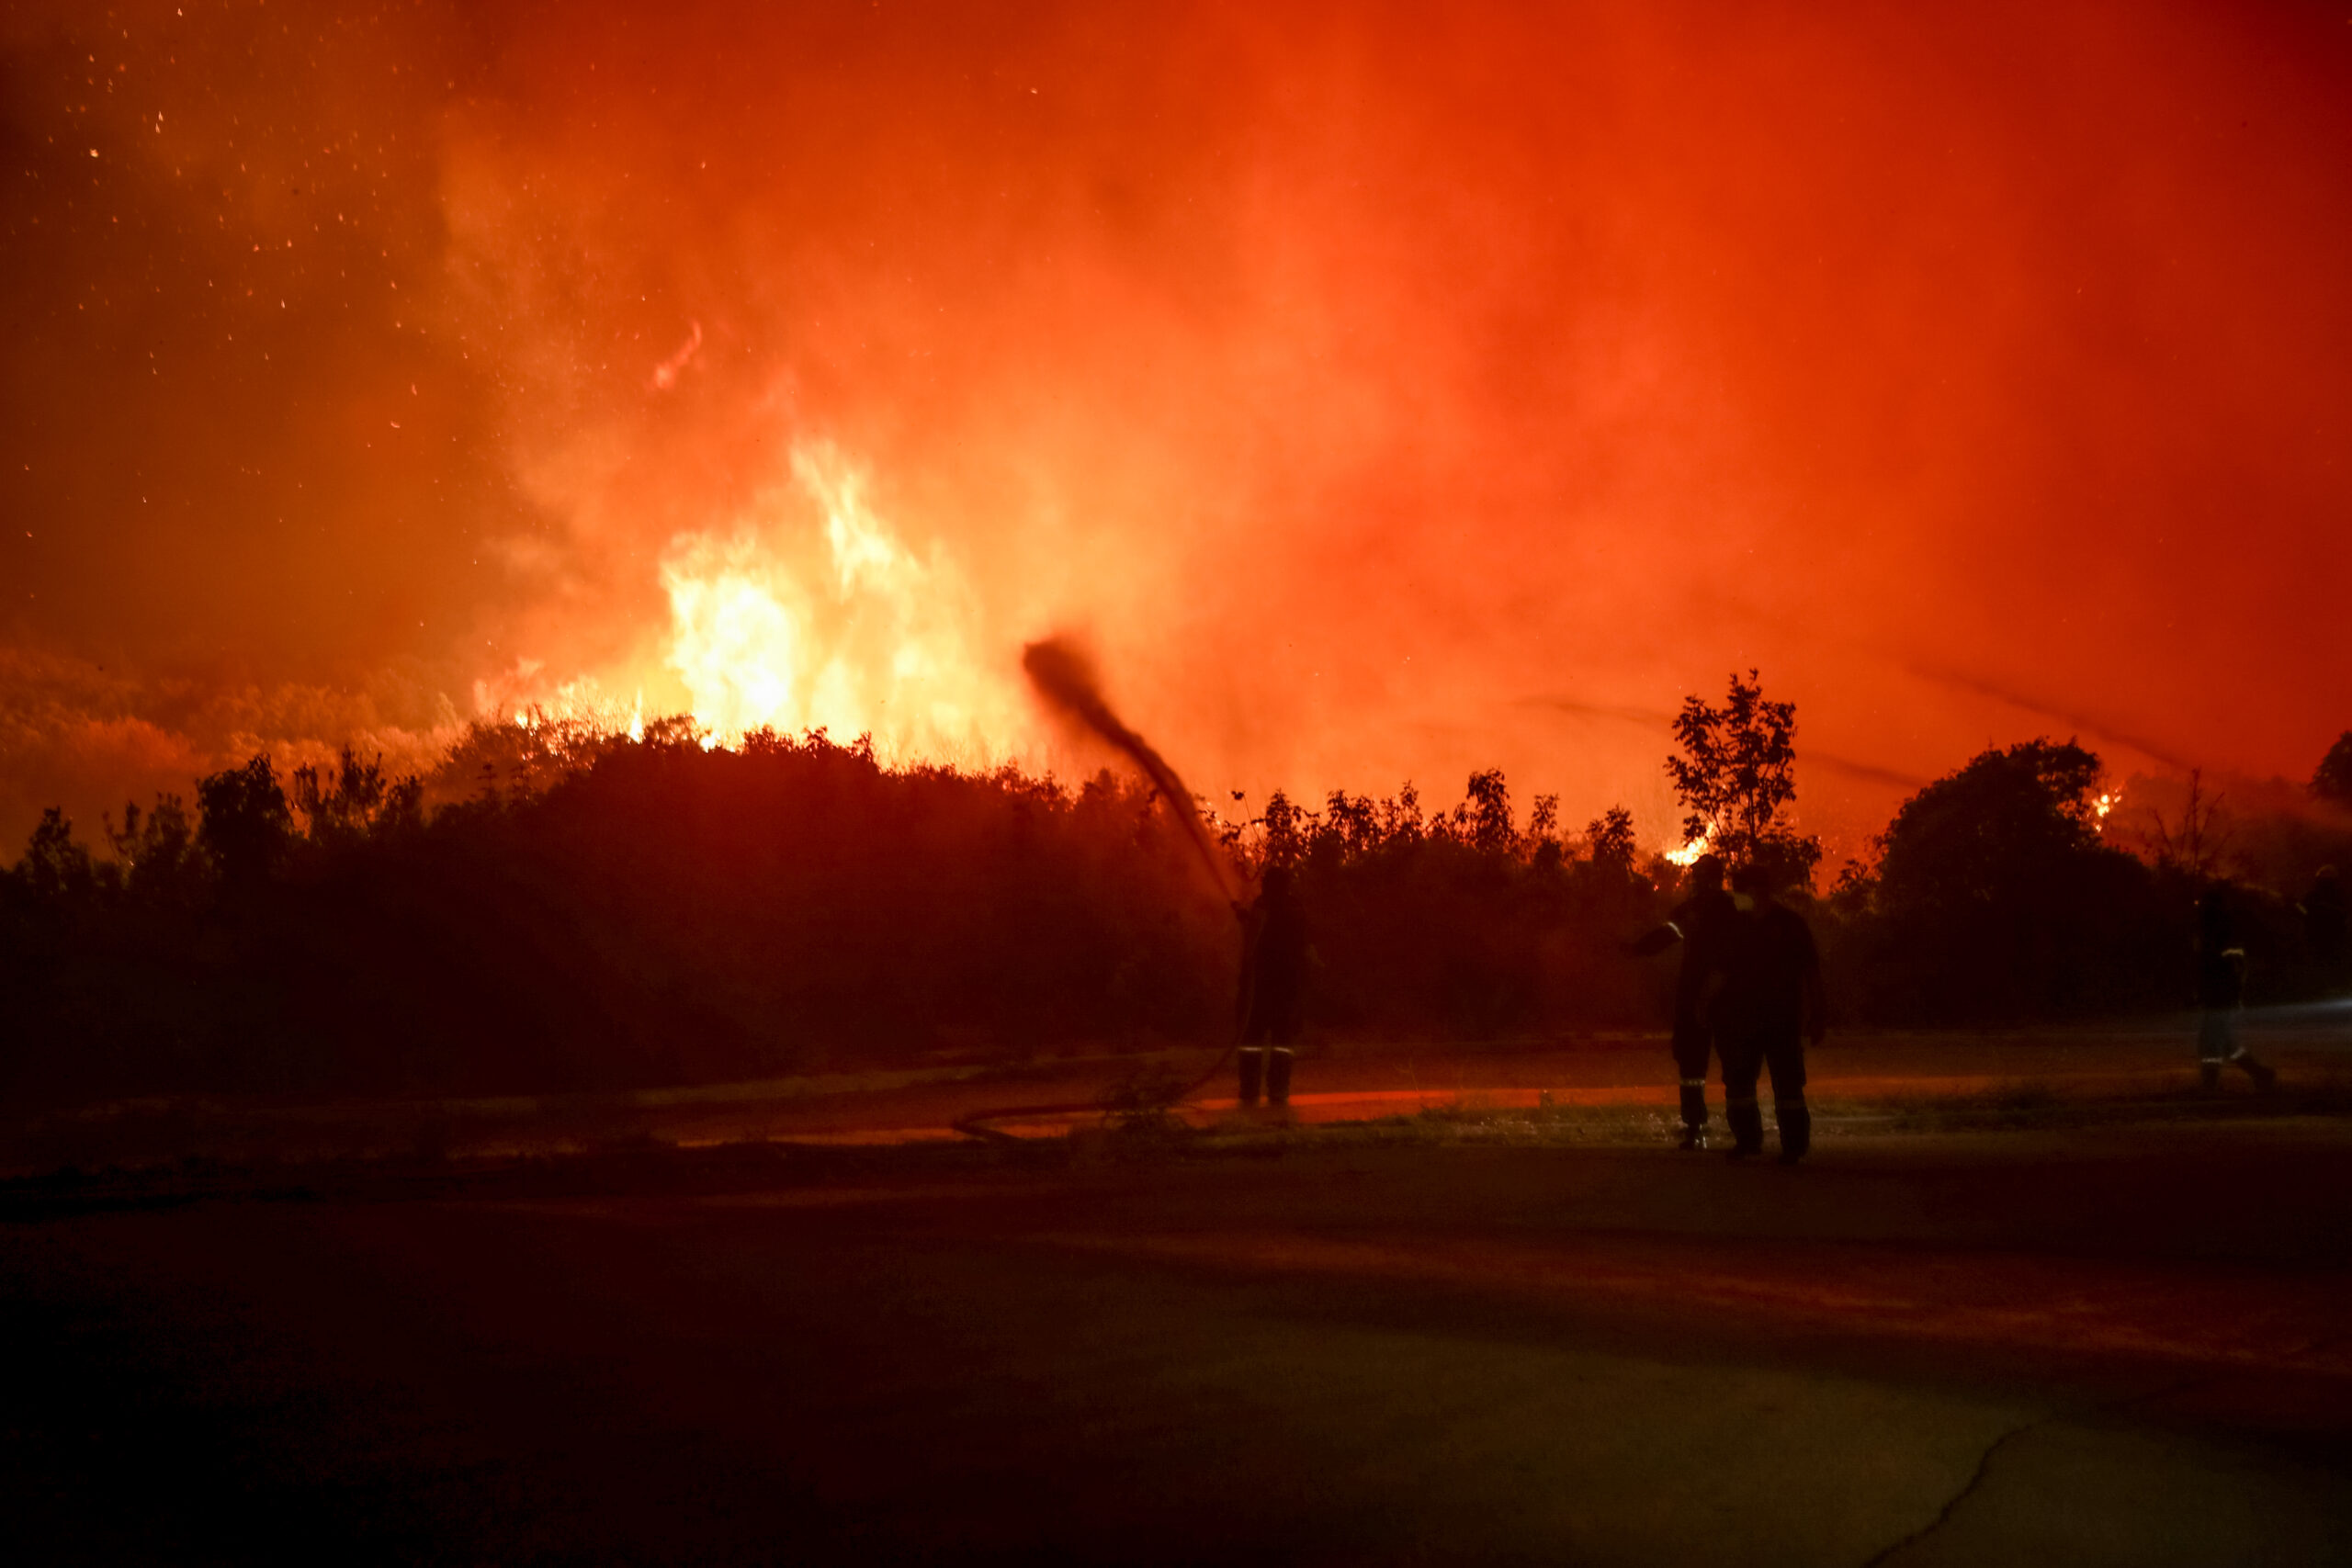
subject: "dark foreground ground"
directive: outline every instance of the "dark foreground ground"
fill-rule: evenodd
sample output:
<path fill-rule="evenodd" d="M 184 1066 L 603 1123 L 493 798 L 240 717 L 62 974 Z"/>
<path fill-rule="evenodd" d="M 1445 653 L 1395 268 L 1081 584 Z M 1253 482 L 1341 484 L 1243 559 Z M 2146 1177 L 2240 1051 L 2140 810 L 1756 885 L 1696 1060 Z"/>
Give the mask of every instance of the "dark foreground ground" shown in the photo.
<path fill-rule="evenodd" d="M 1048 1148 L 640 1149 L 467 1173 L 368 1169 L 292 1190 L 161 1197 L 116 1185 L 12 1190 L 0 1222 L 0 1513 L 13 1562 L 803 1562 L 897 1560 L 1937 1563 L 2352 1562 L 2352 1121 L 2323 1110 L 2246 1115 L 2243 1098 L 2216 1113 L 1950 1131 L 1830 1126 L 1816 1164 L 1791 1172 L 1637 1146 L 1356 1140 L 1316 1131 L 1259 1144 L 1098 1136 Z"/>

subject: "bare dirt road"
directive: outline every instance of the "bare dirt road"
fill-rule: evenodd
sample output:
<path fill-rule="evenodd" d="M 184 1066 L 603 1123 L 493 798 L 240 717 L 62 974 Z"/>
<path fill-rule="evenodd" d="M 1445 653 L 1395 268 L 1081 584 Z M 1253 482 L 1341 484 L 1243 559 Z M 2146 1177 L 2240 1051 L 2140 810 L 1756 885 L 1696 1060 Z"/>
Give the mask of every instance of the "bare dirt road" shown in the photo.
<path fill-rule="evenodd" d="M 10 1348 L 0 1501 L 28 1562 L 246 1561 L 268 1551 L 335 1561 L 654 1562 L 944 1560 L 1869 1563 L 2335 1562 L 2352 1560 L 2352 1121 L 2278 1115 L 1954 1134 L 1833 1134 L 1815 1165 L 1792 1171 L 1644 1148 L 1351 1144 L 1310 1136 L 1247 1152 L 974 1149 L 654 1151 L 429 1181 L 364 1178 L 311 1197 L 134 1204 L 19 1197 L 0 1233 L 0 1314 Z"/>

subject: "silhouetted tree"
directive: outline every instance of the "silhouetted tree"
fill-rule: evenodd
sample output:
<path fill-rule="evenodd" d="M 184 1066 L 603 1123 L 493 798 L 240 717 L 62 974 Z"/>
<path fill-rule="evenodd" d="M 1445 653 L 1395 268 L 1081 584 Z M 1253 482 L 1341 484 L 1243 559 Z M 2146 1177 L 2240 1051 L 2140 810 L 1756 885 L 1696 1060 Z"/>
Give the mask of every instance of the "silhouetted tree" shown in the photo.
<path fill-rule="evenodd" d="M 1466 786 L 1463 815 L 1468 840 L 1475 849 L 1486 853 L 1508 853 L 1514 848 L 1516 837 L 1508 786 L 1501 769 L 1489 769 L 1471 773 Z"/>
<path fill-rule="evenodd" d="M 70 822 L 57 807 L 45 809 L 33 832 L 18 872 L 32 893 L 43 900 L 56 901 L 82 897 L 91 891 L 96 880 L 88 850 L 74 838 Z"/>
<path fill-rule="evenodd" d="M 1364 854 L 1378 847 L 1383 839 L 1381 819 L 1374 803 L 1368 795 L 1351 796 L 1343 790 L 1333 790 L 1328 797 L 1317 846 L 1332 858 Z"/>
<path fill-rule="evenodd" d="M 421 826 L 424 786 L 413 776 L 389 781 L 382 771 L 380 756 L 364 762 L 348 744 L 341 748 L 336 763 L 325 773 L 308 764 L 297 769 L 291 777 L 291 806 L 303 818 L 308 839 L 313 846 L 329 849 L 345 846 L 377 834 Z"/>
<path fill-rule="evenodd" d="M 1633 819 L 1630 811 L 1622 806 L 1612 806 L 1587 826 L 1586 834 L 1590 860 L 1596 870 L 1631 881 L 1634 875 L 1636 850 Z"/>
<path fill-rule="evenodd" d="M 1883 852 L 1870 901 L 1883 924 L 1871 959 L 1883 1011 L 1942 1021 L 2074 1012 L 2095 1007 L 2147 1003 L 2168 966 L 2164 947 L 2167 928 L 2142 863 L 2099 841 L 2094 799 L 2101 762 L 2073 741 L 2058 745 L 2044 739 L 1984 752 L 1905 801 L 1880 841 Z M 1841 902 L 1859 891 L 1841 883 Z"/>
<path fill-rule="evenodd" d="M 1566 850 L 1559 833 L 1559 797 L 1555 794 L 1538 795 L 1532 804 L 1525 839 L 1533 846 L 1530 863 L 1542 875 L 1555 876 L 1562 870 L 1566 858 Z"/>
<path fill-rule="evenodd" d="M 1296 861 L 1305 852 L 1308 829 L 1308 814 L 1292 802 L 1283 791 L 1277 789 L 1270 796 L 1262 818 L 1264 831 L 1263 856 L 1268 864 L 1287 865 Z"/>
<path fill-rule="evenodd" d="M 2311 793 L 2316 797 L 2337 806 L 2352 808 L 2352 729 L 2340 736 L 2317 766 L 2309 785 Z"/>
<path fill-rule="evenodd" d="M 2223 796 L 2204 794 L 2200 770 L 2191 769 L 2181 813 L 2177 819 L 2168 823 L 2162 812 L 2152 807 L 2145 811 L 2150 823 L 2148 848 L 2158 865 L 2183 873 L 2195 882 L 2202 882 L 2212 874 L 2231 836 L 2222 811 Z"/>
<path fill-rule="evenodd" d="M 244 765 L 209 775 L 198 782 L 198 795 L 201 816 L 198 842 L 228 884 L 244 888 L 267 877 L 281 858 L 291 829 L 290 811 L 266 753 L 251 758 Z"/>
<path fill-rule="evenodd" d="M 120 829 L 107 822 L 107 830 L 124 885 L 135 897 L 153 903 L 184 903 L 200 885 L 205 868 L 196 847 L 195 827 L 178 795 L 159 794 L 152 809 L 143 814 L 134 801 L 126 803 Z"/>
<path fill-rule="evenodd" d="M 2102 769 L 2098 757 L 2072 741 L 2057 745 L 2044 739 L 1982 753 L 1954 773 L 1930 784 L 1903 804 L 1884 834 L 1878 885 L 1883 908 L 1893 910 L 1954 903 L 1987 906 L 2001 903 L 2056 863 L 2098 847 L 2093 795 Z"/>
<path fill-rule="evenodd" d="M 1667 758 L 1666 765 L 1687 813 L 1682 825 L 1687 842 L 1709 834 L 1712 848 L 1735 865 L 1756 864 L 1767 867 L 1788 885 L 1808 886 L 1822 852 L 1818 838 L 1796 835 L 1783 814 L 1794 802 L 1794 704 L 1765 700 L 1758 671 L 1752 668 L 1747 682 L 1732 673 L 1726 705 L 1716 708 L 1694 695 L 1687 698 L 1672 727 L 1682 754 Z"/>

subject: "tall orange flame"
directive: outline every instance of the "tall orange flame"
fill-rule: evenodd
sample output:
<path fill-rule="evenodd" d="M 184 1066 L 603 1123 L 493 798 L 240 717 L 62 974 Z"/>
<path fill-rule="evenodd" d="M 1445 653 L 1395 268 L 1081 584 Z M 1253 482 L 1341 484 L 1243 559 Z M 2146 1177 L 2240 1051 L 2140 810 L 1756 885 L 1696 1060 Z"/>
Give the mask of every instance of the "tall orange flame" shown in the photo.
<path fill-rule="evenodd" d="M 683 535 L 673 539 L 660 570 L 671 602 L 673 626 L 667 662 L 685 684 L 694 716 L 722 744 L 764 725 L 790 732 L 820 728 L 839 736 L 870 735 L 890 750 L 935 759 L 976 761 L 1016 747 L 1025 727 L 1008 676 L 975 652 L 980 640 L 977 602 L 954 561 L 938 549 L 919 556 L 873 511 L 866 498 L 866 475 L 828 443 L 811 443 L 792 450 L 792 490 L 768 494 L 730 533 Z M 813 534 L 804 524 L 810 502 L 822 518 Z"/>

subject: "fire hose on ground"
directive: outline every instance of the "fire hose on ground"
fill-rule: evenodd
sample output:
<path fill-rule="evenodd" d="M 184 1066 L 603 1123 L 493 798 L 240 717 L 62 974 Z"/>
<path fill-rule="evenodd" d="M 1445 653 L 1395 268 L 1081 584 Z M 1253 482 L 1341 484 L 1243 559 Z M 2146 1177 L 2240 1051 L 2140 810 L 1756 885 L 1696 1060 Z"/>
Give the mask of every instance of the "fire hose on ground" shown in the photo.
<path fill-rule="evenodd" d="M 1104 1098 L 1099 1095 L 1093 1100 L 988 1110 L 970 1113 L 950 1122 L 953 1132 L 986 1141 L 1018 1145 L 1033 1141 L 991 1125 L 994 1122 L 1056 1117 L 1106 1111 Z M 1170 1110 L 1185 1102 L 1224 1073 L 1239 1047 L 1250 1010 L 1250 998 L 1245 993 L 1237 1008 L 1238 1021 L 1234 1034 L 1213 1065 L 1201 1076 L 1165 1100 L 1165 1108 Z M 1236 918 L 1243 923 L 1246 942 L 1247 917 L 1238 904 L 1233 906 Z"/>
<path fill-rule="evenodd" d="M 1206 828 L 1193 806 L 1189 791 L 1160 754 L 1116 716 L 1102 694 L 1092 664 L 1078 646 L 1057 636 L 1024 648 L 1023 668 L 1038 694 L 1056 710 L 1125 755 L 1149 780 L 1245 931 L 1245 987 L 1249 982 L 1246 913 L 1235 897 L 1227 865 L 1221 864 Z M 989 1123 L 1001 1121 L 1064 1116 L 1106 1110 L 1102 1097 L 1085 1101 L 1012 1107 L 972 1113 L 951 1122 L 953 1130 L 967 1136 L 1006 1143 L 1030 1142 Z M 1234 1037 L 1210 1069 L 1166 1102 L 1170 1108 L 1182 1103 L 1222 1074 L 1236 1054 L 1249 1018 L 1250 997 L 1243 995 Z"/>

